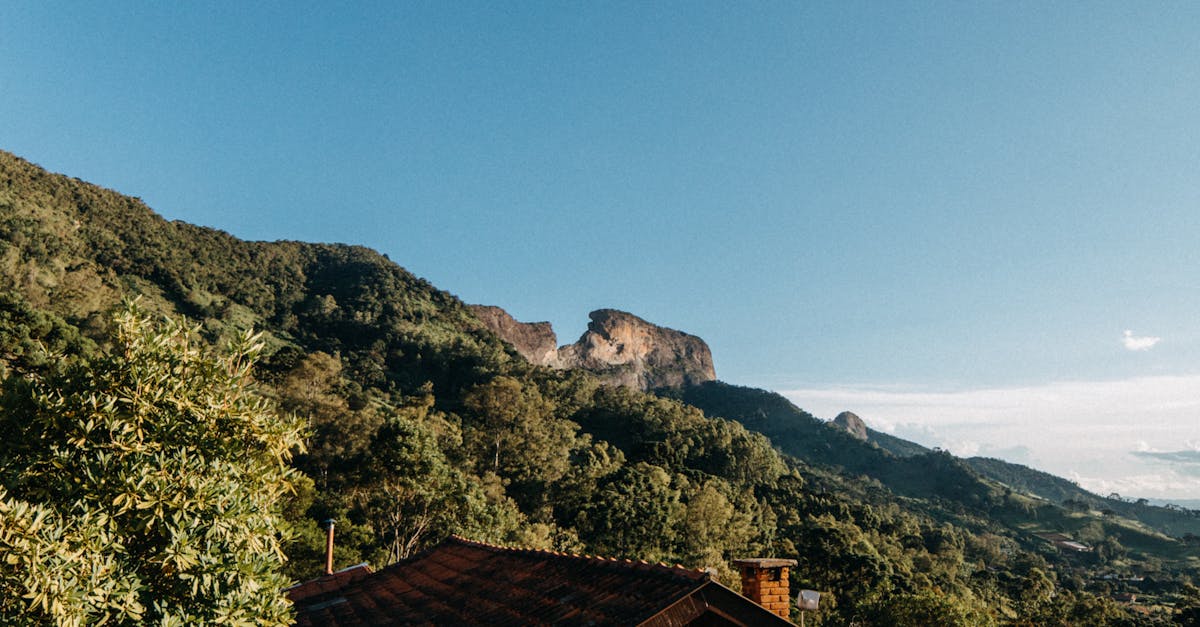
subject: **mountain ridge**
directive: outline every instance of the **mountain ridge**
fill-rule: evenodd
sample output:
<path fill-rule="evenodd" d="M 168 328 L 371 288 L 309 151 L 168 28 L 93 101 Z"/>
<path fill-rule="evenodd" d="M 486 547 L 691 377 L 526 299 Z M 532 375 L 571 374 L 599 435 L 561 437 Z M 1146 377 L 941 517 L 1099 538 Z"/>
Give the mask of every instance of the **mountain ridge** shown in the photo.
<path fill-rule="evenodd" d="M 490 330 L 513 347 L 519 354 L 532 363 L 559 369 L 584 369 L 596 375 L 606 384 L 627 386 L 646 391 L 662 388 L 675 388 L 716 380 L 712 355 L 707 343 L 697 336 L 651 323 L 633 314 L 615 309 L 601 309 L 590 312 L 588 328 L 575 343 L 555 347 L 557 338 L 549 322 L 520 323 L 499 306 L 471 305 L 471 309 Z"/>

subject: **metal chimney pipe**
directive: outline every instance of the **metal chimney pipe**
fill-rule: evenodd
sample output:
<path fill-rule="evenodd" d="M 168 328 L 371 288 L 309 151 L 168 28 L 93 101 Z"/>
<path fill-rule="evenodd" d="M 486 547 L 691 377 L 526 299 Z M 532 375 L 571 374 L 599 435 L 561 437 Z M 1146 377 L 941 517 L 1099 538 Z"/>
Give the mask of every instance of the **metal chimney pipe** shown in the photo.
<path fill-rule="evenodd" d="M 335 521 L 332 519 L 326 519 L 322 524 L 326 526 L 327 530 L 326 553 L 325 568 L 324 575 L 333 575 L 333 554 Z"/>

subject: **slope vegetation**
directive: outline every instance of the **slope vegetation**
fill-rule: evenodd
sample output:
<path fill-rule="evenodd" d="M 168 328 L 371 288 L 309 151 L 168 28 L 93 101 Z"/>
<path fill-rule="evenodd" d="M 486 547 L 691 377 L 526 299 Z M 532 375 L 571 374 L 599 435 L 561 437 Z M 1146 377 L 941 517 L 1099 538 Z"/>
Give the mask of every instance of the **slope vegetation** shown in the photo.
<path fill-rule="evenodd" d="M 1020 507 L 1042 507 L 989 481 L 944 452 L 901 457 L 832 429 L 772 394 L 713 383 L 685 388 L 671 399 L 604 384 L 583 369 L 557 370 L 529 363 L 488 329 L 457 299 L 364 247 L 288 242 L 246 242 L 216 230 L 163 220 L 138 200 L 42 169 L 0 152 L 0 360 L 9 378 L 38 377 L 70 360 L 84 362 L 110 350 L 112 309 L 124 299 L 139 297 L 143 308 L 190 319 L 211 343 L 251 327 L 267 333 L 269 354 L 257 367 L 264 395 L 307 425 L 306 450 L 292 462 L 307 478 L 286 509 L 295 533 L 287 547 L 292 578 L 303 579 L 318 573 L 322 543 L 317 521 L 333 517 L 339 526 L 336 562 L 384 564 L 410 555 L 453 532 L 481 540 L 714 567 L 732 584 L 729 559 L 751 555 L 784 556 L 799 559 L 792 584 L 827 591 L 824 609 L 808 621 L 832 624 L 996 624 L 1022 620 L 1103 624 L 1130 616 L 1095 592 L 1088 577 L 1099 568 L 1138 568 L 1128 554 L 1063 555 L 1021 526 Z M 1188 572 L 1161 562 L 1161 594 L 1186 601 Z M 1164 552 L 1183 543 L 1158 535 L 1141 550 Z"/>

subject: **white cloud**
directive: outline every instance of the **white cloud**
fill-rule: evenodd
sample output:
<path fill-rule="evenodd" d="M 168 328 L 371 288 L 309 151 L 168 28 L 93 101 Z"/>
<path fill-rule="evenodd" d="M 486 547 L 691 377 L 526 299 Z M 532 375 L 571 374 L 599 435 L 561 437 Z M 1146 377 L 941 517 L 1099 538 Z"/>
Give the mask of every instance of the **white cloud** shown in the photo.
<path fill-rule="evenodd" d="M 1078 473 L 1073 473 L 1068 478 L 1094 493 L 1107 496 L 1115 492 L 1126 498 L 1137 498 L 1142 497 L 1155 498 L 1159 494 L 1167 494 L 1172 496 L 1160 497 L 1165 500 L 1186 499 L 1195 494 L 1200 482 L 1194 477 L 1188 477 L 1175 472 L 1167 471 L 1163 472 L 1149 472 L 1120 477 L 1110 477 L 1082 476 Z"/>
<path fill-rule="evenodd" d="M 1131 330 L 1125 330 L 1123 335 L 1122 342 L 1126 349 L 1132 351 L 1146 351 L 1152 348 L 1161 341 L 1161 337 L 1147 336 L 1135 336 Z"/>
<path fill-rule="evenodd" d="M 870 427 L 932 447 L 938 447 L 960 454 L 978 454 L 1026 464 L 1063 477 L 1077 477 L 1082 487 L 1104 494 L 1116 490 L 1126 495 L 1165 498 L 1193 498 L 1200 493 L 1200 475 L 1193 464 L 1169 463 L 1160 455 L 1134 454 L 1154 451 L 1177 452 L 1200 441 L 1200 375 L 1142 377 L 1111 381 L 1066 381 L 1033 386 L 949 391 L 890 386 L 850 386 L 781 390 L 782 394 L 814 415 L 828 419 L 845 410 L 855 411 Z"/>
<path fill-rule="evenodd" d="M 1200 451 L 1188 443 L 1189 448 L 1183 450 L 1167 451 L 1136 451 L 1132 454 L 1144 459 L 1170 465 L 1173 472 L 1191 476 L 1200 477 Z"/>

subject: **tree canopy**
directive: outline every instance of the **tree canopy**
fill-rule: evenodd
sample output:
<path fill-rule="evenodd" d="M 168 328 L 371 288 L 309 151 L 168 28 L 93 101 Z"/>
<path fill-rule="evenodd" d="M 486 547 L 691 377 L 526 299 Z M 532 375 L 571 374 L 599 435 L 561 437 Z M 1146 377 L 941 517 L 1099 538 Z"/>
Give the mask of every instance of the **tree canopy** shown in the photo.
<path fill-rule="evenodd" d="M 263 348 L 256 335 L 244 334 L 223 353 L 211 352 L 194 330 L 176 319 L 158 323 L 132 305 L 117 316 L 115 345 L 107 356 L 74 363 L 39 377 L 7 379 L 0 409 L 0 555 L 0 622 L 7 624 L 85 624 L 96 623 L 181 625 L 216 623 L 231 625 L 289 624 L 291 607 L 280 594 L 289 581 L 281 572 L 287 525 L 280 508 L 299 476 L 288 461 L 302 443 L 299 425 L 256 391 L 251 372 L 254 356 Z"/>

